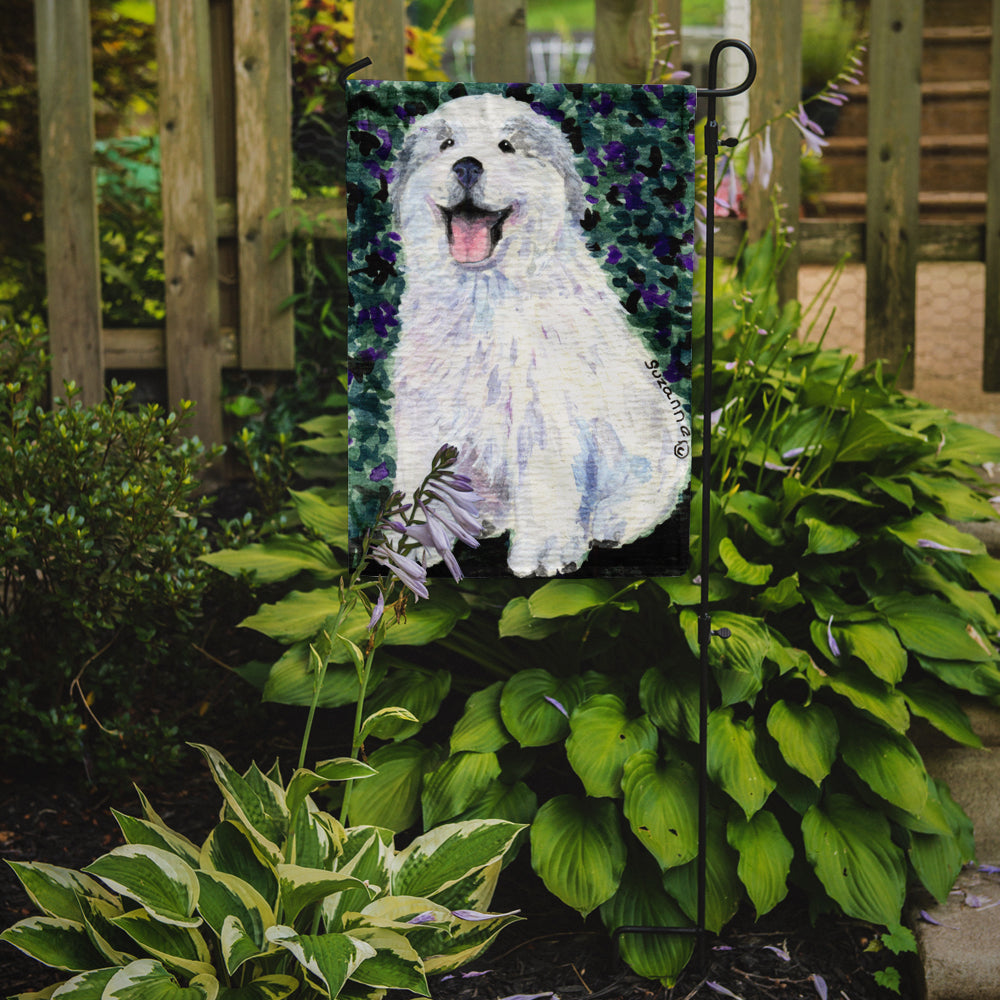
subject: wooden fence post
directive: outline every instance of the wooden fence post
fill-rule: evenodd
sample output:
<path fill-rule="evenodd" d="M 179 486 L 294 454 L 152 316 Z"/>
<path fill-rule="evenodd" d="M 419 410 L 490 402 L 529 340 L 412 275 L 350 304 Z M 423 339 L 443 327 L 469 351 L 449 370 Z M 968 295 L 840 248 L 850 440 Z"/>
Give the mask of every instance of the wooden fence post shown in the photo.
<path fill-rule="evenodd" d="M 991 74 L 990 90 L 986 234 L 985 246 L 986 282 L 983 370 L 983 390 L 989 392 L 1000 392 L 1000 0 L 993 0 L 992 11 Z"/>
<path fill-rule="evenodd" d="M 237 232 L 239 251 L 239 347 L 241 368 L 250 369 L 294 369 L 294 316 L 290 308 L 281 306 L 294 291 L 289 217 L 292 165 L 291 140 L 290 7 L 286 0 L 245 0 L 233 6 L 235 80 L 236 84 Z M 285 247 L 275 256 L 275 248 L 284 241 Z"/>
<path fill-rule="evenodd" d="M 801 98 L 801 64 L 802 8 L 800 0 L 760 0 L 751 6 L 751 40 L 761 72 L 749 93 L 750 129 L 753 133 L 766 122 L 797 106 Z M 766 190 L 756 180 L 746 195 L 749 239 L 756 240 L 763 236 L 775 218 L 773 205 L 776 200 L 780 207 L 780 226 L 793 229 L 791 236 L 793 242 L 777 280 L 779 299 L 784 302 L 796 298 L 798 293 L 798 272 L 800 261 L 799 230 L 801 134 L 791 120 L 778 119 L 770 130 L 775 165 Z"/>
<path fill-rule="evenodd" d="M 405 59 L 405 31 L 406 25 L 405 0 L 355 0 L 355 58 L 359 59 L 366 56 L 372 60 L 373 65 L 358 74 L 362 79 L 406 80 Z"/>
<path fill-rule="evenodd" d="M 651 41 L 650 20 L 653 0 L 595 0 L 594 58 L 596 81 L 600 83 L 623 83 L 640 84 L 646 82 L 649 69 Z"/>
<path fill-rule="evenodd" d="M 87 406 L 101 402 L 105 391 L 101 329 L 100 275 L 96 185 L 94 159 L 93 86 L 89 0 L 35 0 L 42 167 L 44 184 L 44 220 L 50 352 L 52 356 L 51 384 L 53 395 L 63 395 L 63 381 L 75 381 L 81 390 L 80 399 Z"/>
<path fill-rule="evenodd" d="M 477 82 L 519 82 L 527 79 L 527 41 L 524 0 L 474 0 L 474 27 L 475 49 L 474 74 Z"/>
<path fill-rule="evenodd" d="M 918 248 L 922 30 L 923 24 L 923 0 L 871 0 L 870 18 L 868 151 L 867 158 L 866 313 L 865 360 L 886 359 L 894 370 L 900 368 L 900 388 L 913 387 L 916 308 L 916 269 Z"/>
<path fill-rule="evenodd" d="M 156 25 L 159 83 L 162 192 L 164 223 L 164 265 L 166 281 L 166 354 L 169 403 L 185 399 L 198 402 L 191 430 L 204 441 L 217 444 L 223 439 L 220 380 L 218 262 L 209 17 L 208 0 L 158 0 Z"/>

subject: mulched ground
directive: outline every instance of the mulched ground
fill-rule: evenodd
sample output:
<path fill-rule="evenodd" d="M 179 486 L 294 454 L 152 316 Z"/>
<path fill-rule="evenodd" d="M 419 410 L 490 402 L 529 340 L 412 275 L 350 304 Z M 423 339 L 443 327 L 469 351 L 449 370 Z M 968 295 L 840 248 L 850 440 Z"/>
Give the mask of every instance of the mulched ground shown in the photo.
<path fill-rule="evenodd" d="M 494 907 L 502 911 L 520 908 L 526 920 L 502 932 L 492 949 L 467 969 L 447 979 L 431 978 L 434 1000 L 496 1000 L 507 997 L 558 997 L 564 1000 L 686 1000 L 734 996 L 749 1000 L 829 997 L 833 1000 L 887 1000 L 893 995 L 875 984 L 872 974 L 890 964 L 903 972 L 902 997 L 920 994 L 904 963 L 883 952 L 865 951 L 872 940 L 872 929 L 853 921 L 826 919 L 811 928 L 802 902 L 788 902 L 755 926 L 750 916 L 741 914 L 720 938 L 706 941 L 704 970 L 689 968 L 672 990 L 638 977 L 616 959 L 609 941 L 595 917 L 584 923 L 545 892 L 522 855 L 502 876 Z M 0 859 L 37 860 L 73 868 L 81 868 L 122 841 L 110 807 L 138 815 L 136 796 L 124 791 L 108 797 L 64 777 L 8 775 L 0 779 Z M 167 823 L 196 840 L 205 835 L 216 817 L 220 799 L 199 756 L 192 751 L 192 767 L 148 794 Z M 0 996 L 41 988 L 61 978 L 5 944 L 0 944 Z M 0 865 L 0 928 L 32 914 L 30 905 L 10 869 Z M 279 718 L 277 743 L 290 746 L 291 729 Z M 241 745 L 220 741 L 220 748 L 241 764 Z"/>

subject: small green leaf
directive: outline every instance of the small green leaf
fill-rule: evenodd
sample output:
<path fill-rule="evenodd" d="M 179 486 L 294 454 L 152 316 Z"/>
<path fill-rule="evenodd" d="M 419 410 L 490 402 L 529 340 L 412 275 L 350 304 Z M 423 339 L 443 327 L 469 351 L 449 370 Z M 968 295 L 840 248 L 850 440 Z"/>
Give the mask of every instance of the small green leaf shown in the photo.
<path fill-rule="evenodd" d="M 617 890 L 625 867 L 626 847 L 621 835 L 615 803 L 605 799 L 582 799 L 569 795 L 560 795 L 546 801 L 539 810 L 531 828 L 531 864 L 551 893 L 585 916 L 612 896 Z"/>
<path fill-rule="evenodd" d="M 618 588 L 610 581 L 602 579 L 591 579 L 587 580 L 551 580 L 533 592 L 528 599 L 529 609 L 534 618 L 548 619 L 579 614 L 583 612 L 603 605 L 614 596 Z"/>
<path fill-rule="evenodd" d="M 223 550 L 202 555 L 199 559 L 232 576 L 249 575 L 256 584 L 269 584 L 289 579 L 300 573 L 308 573 L 320 580 L 332 579 L 344 572 L 344 568 L 340 565 L 326 544 L 294 536 L 273 535 L 264 543 L 252 543 L 237 549 Z"/>
<path fill-rule="evenodd" d="M 727 568 L 727 576 L 735 582 L 751 586 L 762 586 L 767 583 L 773 571 L 773 564 L 756 564 L 748 562 L 740 553 L 730 538 L 724 536 L 719 543 L 719 555 Z"/>
<path fill-rule="evenodd" d="M 996 659 L 996 653 L 970 622 L 951 607 L 932 596 L 880 595 L 874 599 L 875 606 L 885 617 L 898 634 L 904 646 L 918 654 L 943 660 L 965 660 L 983 662 Z"/>
<path fill-rule="evenodd" d="M 83 917 L 79 900 L 80 896 L 90 896 L 111 903 L 116 899 L 95 879 L 74 870 L 38 862 L 7 861 L 32 901 L 45 915 L 79 922 Z"/>
<path fill-rule="evenodd" d="M 982 740 L 974 730 L 968 716 L 951 691 L 934 681 L 929 679 L 909 681 L 899 687 L 911 712 L 925 719 L 950 738 L 963 745 L 975 748 L 983 747 Z"/>
<path fill-rule="evenodd" d="M 352 789 L 350 804 L 350 818 L 352 825 L 369 825 L 401 832 L 414 824 L 420 816 L 420 796 L 425 772 L 435 767 L 439 758 L 436 752 L 412 740 L 382 746 L 369 756 L 369 762 L 377 773 Z"/>
<path fill-rule="evenodd" d="M 747 818 L 758 812 L 777 783 L 763 770 L 756 758 L 756 733 L 753 717 L 740 722 L 734 719 L 732 706 L 713 710 L 708 718 L 708 772 L 711 779 L 741 806 Z"/>
<path fill-rule="evenodd" d="M 503 724 L 500 709 L 500 697 L 503 687 L 503 681 L 498 681 L 474 693 L 468 698 L 463 715 L 455 725 L 451 736 L 450 747 L 452 754 L 461 751 L 494 752 L 509 743 L 511 738 Z"/>
<path fill-rule="evenodd" d="M 983 555 L 986 551 L 984 543 L 974 536 L 962 531 L 929 513 L 923 513 L 907 521 L 887 526 L 886 530 L 910 547 L 920 550 L 922 541 L 928 541 L 949 548 L 967 552 L 973 555 Z"/>
<path fill-rule="evenodd" d="M 579 677 L 560 679 L 542 669 L 528 669 L 517 673 L 505 683 L 500 700 L 501 715 L 504 726 L 523 747 L 548 745 L 564 738 L 569 730 L 569 716 L 583 698 L 583 684 Z"/>
<path fill-rule="evenodd" d="M 321 495 L 314 491 L 298 491 L 290 489 L 289 492 L 296 512 L 304 525 L 310 529 L 324 541 L 346 550 L 348 529 L 348 509 L 346 505 L 334 505 L 327 502 Z"/>
<path fill-rule="evenodd" d="M 845 762 L 875 793 L 905 811 L 917 815 L 921 813 L 927 798 L 927 775 L 920 755 L 906 736 L 864 721 L 856 717 L 851 720 L 848 738 L 842 741 L 840 751 Z"/>
<path fill-rule="evenodd" d="M 739 852 L 737 872 L 755 908 L 758 919 L 776 906 L 788 893 L 787 881 L 795 851 L 784 834 L 775 816 L 769 811 L 761 810 L 751 818 L 736 817 L 728 823 L 727 838 L 730 846 Z"/>
<path fill-rule="evenodd" d="M 424 828 L 430 828 L 444 821 L 453 819 L 474 803 L 500 774 L 500 766 L 494 753 L 461 752 L 451 755 L 438 769 L 426 775 L 422 797 Z"/>
<path fill-rule="evenodd" d="M 331 895 L 350 889 L 367 889 L 361 880 L 341 872 L 327 871 L 294 865 L 278 864 L 277 869 L 281 894 L 282 910 L 285 919 L 294 921 L 304 908 L 322 900 Z"/>
<path fill-rule="evenodd" d="M 565 624 L 556 619 L 535 618 L 532 614 L 527 597 L 516 597 L 509 601 L 501 614 L 498 633 L 500 638 L 515 637 L 535 640 L 544 638 L 562 630 Z"/>
<path fill-rule="evenodd" d="M 151 916 L 142 908 L 112 918 L 111 922 L 131 938 L 147 953 L 162 961 L 169 968 L 182 971 L 187 975 L 211 975 L 214 971 L 209 950 L 204 937 L 196 929 L 164 923 Z"/>
<path fill-rule="evenodd" d="M 818 786 L 831 770 L 835 759 L 839 736 L 836 720 L 831 710 L 817 701 L 805 706 L 779 699 L 773 705 L 767 717 L 767 730 L 779 745 L 784 760 L 792 767 L 809 778 Z"/>
<path fill-rule="evenodd" d="M 829 555 L 842 552 L 852 547 L 860 539 L 858 533 L 848 526 L 831 524 L 815 518 L 805 517 L 802 522 L 808 526 L 808 542 L 805 555 Z"/>

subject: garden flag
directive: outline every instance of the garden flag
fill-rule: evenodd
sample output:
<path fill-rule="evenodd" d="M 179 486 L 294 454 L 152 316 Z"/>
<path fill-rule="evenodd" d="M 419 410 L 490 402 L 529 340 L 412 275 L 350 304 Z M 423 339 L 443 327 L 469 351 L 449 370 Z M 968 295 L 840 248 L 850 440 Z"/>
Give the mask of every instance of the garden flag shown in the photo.
<path fill-rule="evenodd" d="M 478 550 L 454 547 L 467 574 L 529 577 L 673 575 L 687 570 L 691 432 L 691 332 L 694 256 L 694 88 L 677 86 L 474 84 L 348 81 L 349 463 L 350 534 L 355 548 L 393 489 L 413 497 L 442 444 L 458 448 L 455 470 L 471 480 L 483 526 Z"/>

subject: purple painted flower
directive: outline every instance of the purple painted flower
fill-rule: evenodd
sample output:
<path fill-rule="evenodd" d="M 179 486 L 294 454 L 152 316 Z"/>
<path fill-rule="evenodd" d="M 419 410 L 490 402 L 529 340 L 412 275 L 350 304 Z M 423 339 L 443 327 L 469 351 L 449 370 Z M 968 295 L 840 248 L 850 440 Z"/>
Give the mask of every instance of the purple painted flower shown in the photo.
<path fill-rule="evenodd" d="M 383 461 L 370 472 L 369 479 L 374 482 L 379 482 L 386 478 L 389 474 L 386 463 Z"/>
<path fill-rule="evenodd" d="M 387 545 L 383 544 L 371 549 L 372 558 L 381 565 L 388 569 L 413 593 L 418 597 L 428 598 L 429 594 L 426 585 L 426 569 L 413 559 L 397 552 Z"/>

